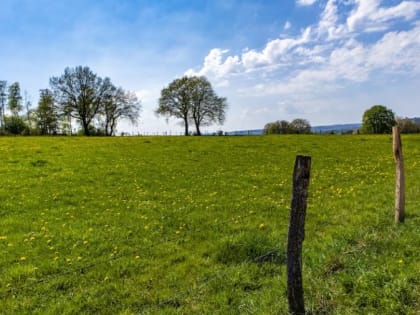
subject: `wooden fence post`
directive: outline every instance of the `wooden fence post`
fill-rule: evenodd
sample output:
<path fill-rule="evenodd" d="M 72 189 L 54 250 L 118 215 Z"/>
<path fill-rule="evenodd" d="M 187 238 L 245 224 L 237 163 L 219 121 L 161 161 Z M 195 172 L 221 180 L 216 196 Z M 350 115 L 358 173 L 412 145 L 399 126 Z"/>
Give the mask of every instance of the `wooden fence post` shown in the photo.
<path fill-rule="evenodd" d="M 399 128 L 396 125 L 393 129 L 393 149 L 396 165 L 396 179 L 395 202 L 395 223 L 400 223 L 404 222 L 405 212 L 405 182 L 403 161 L 402 146 Z"/>
<path fill-rule="evenodd" d="M 307 156 L 297 156 L 295 162 L 293 177 L 293 194 L 291 204 L 290 221 L 289 225 L 287 251 L 287 293 L 290 313 L 296 315 L 304 315 L 305 313 L 302 278 L 302 245 L 304 238 L 304 228 L 307 204 L 308 189 L 309 185 L 311 162 L 311 157 Z"/>

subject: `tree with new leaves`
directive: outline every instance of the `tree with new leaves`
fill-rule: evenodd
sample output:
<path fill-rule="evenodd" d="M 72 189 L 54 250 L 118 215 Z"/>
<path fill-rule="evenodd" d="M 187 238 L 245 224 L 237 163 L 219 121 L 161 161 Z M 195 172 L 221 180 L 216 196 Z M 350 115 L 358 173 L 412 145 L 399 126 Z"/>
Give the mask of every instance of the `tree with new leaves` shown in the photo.
<path fill-rule="evenodd" d="M 183 120 L 184 126 L 184 133 L 187 137 L 189 134 L 189 121 L 191 109 L 191 100 L 190 102 L 191 91 L 188 77 L 184 76 L 171 82 L 168 87 L 164 88 L 161 92 L 161 97 L 160 95 L 158 109 L 156 110 L 156 114 L 165 116 L 166 118 L 173 117 Z"/>
<path fill-rule="evenodd" d="M 18 82 L 14 82 L 16 83 L 11 84 L 8 89 L 8 107 L 10 111 L 14 117 L 18 117 L 19 113 L 22 109 L 22 98 L 20 88 L 20 86 Z"/>
<path fill-rule="evenodd" d="M 279 120 L 274 122 L 268 123 L 264 126 L 263 133 L 266 134 L 286 134 L 290 133 L 290 124 L 288 121 L 284 120 L 279 121 Z"/>
<path fill-rule="evenodd" d="M 190 77 L 191 93 L 191 117 L 196 129 L 196 135 L 201 135 L 200 127 L 210 125 L 214 123 L 222 124 L 225 119 L 225 114 L 227 106 L 226 98 L 218 97 L 214 91 L 209 81 L 204 77 Z"/>
<path fill-rule="evenodd" d="M 115 135 L 116 128 L 118 120 L 123 119 L 127 119 L 133 124 L 137 123 L 141 106 L 140 102 L 137 97 L 134 93 L 129 91 L 127 92 L 121 88 L 117 88 L 113 86 L 110 92 L 107 96 L 104 101 L 104 105 L 102 111 L 105 121 L 104 123 L 105 135 L 110 136 Z"/>
<path fill-rule="evenodd" d="M 189 123 L 191 122 L 196 126 L 196 135 L 201 135 L 200 126 L 209 125 L 213 123 L 223 123 L 225 117 L 225 113 L 227 105 L 225 98 L 218 97 L 212 88 L 210 82 L 204 77 L 191 77 L 185 76 L 175 80 L 162 90 L 158 108 L 155 113 L 168 117 L 174 117 L 182 120 L 184 124 L 184 134 L 189 136 Z"/>
<path fill-rule="evenodd" d="M 297 118 L 290 122 L 289 128 L 294 132 L 292 133 L 301 134 L 307 134 L 311 133 L 311 126 L 308 120 L 299 118 Z"/>
<path fill-rule="evenodd" d="M 91 128 L 89 128 L 101 110 L 106 98 L 111 91 L 113 86 L 109 78 L 102 79 L 94 73 L 87 67 L 79 66 L 75 68 L 66 68 L 63 75 L 59 77 L 52 77 L 50 80 L 50 85 L 57 100 L 57 103 L 62 114 L 71 116 L 77 120 L 81 125 L 85 135 L 89 136 Z"/>
<path fill-rule="evenodd" d="M 311 133 L 311 126 L 308 120 L 299 118 L 289 122 L 285 120 L 272 122 L 265 125 L 263 130 L 264 134 L 307 134 Z"/>
<path fill-rule="evenodd" d="M 392 133 L 392 128 L 396 123 L 395 116 L 393 112 L 389 109 L 384 106 L 380 105 L 374 105 L 369 109 L 364 112 L 362 120 L 362 126 L 361 131 L 364 133 L 377 134 Z"/>
<path fill-rule="evenodd" d="M 55 103 L 54 96 L 51 90 L 47 89 L 41 89 L 40 92 L 40 97 L 37 108 L 35 113 L 36 119 L 36 124 L 39 130 L 42 135 L 49 135 L 56 134 L 58 129 L 59 116 L 57 107 Z"/>

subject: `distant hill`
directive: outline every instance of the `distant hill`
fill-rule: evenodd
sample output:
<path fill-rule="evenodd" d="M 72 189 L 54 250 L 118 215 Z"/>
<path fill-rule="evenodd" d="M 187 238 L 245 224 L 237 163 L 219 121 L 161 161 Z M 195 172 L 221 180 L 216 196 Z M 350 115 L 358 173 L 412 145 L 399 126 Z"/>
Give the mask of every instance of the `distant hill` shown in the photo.
<path fill-rule="evenodd" d="M 313 126 L 311 130 L 314 133 L 320 134 L 331 133 L 336 133 L 338 134 L 345 133 L 359 129 L 362 125 L 359 123 L 353 123 L 349 124 L 339 124 L 331 125 Z M 254 129 L 252 130 L 247 130 L 231 131 L 225 133 L 228 135 L 263 135 L 263 129 Z M 416 122 L 416 123 L 420 123 L 420 117 L 409 118 Z"/>
<path fill-rule="evenodd" d="M 316 126 L 312 127 L 312 132 L 315 133 L 344 133 L 355 130 L 359 129 L 362 125 L 359 123 L 355 123 L 351 124 L 342 124 L 332 125 Z"/>
<path fill-rule="evenodd" d="M 360 128 L 361 124 L 336 124 L 338 125 L 334 125 L 316 126 L 312 127 L 312 132 L 315 133 L 344 133 L 349 131 L 356 130 Z M 263 133 L 263 129 L 255 129 L 251 130 L 247 130 L 231 131 L 225 133 L 228 135 L 262 135 Z"/>

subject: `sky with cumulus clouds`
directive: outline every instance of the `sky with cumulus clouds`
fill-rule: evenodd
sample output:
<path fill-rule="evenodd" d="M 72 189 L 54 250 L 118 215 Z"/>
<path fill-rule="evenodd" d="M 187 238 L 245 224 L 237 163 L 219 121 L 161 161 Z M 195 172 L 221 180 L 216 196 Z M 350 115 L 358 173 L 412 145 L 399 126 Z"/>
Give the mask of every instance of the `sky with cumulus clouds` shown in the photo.
<path fill-rule="evenodd" d="M 0 79 L 20 83 L 22 90 L 28 91 L 33 104 L 37 103 L 39 89 L 48 87 L 50 77 L 62 74 L 66 66 L 86 65 L 102 77 L 109 76 L 114 84 L 136 92 L 142 102 L 143 107 L 138 127 L 120 123 L 119 130 L 140 133 L 182 132 L 182 126 L 175 120 L 168 121 L 155 115 L 160 91 L 174 79 L 184 75 L 205 75 L 210 81 L 219 95 L 227 97 L 229 108 L 224 126 L 207 127 L 207 131 L 260 129 L 268 122 L 283 119 L 306 118 L 314 125 L 321 125 L 360 122 L 363 111 L 375 104 L 383 104 L 401 116 L 420 116 L 420 0 L 159 0 L 104 0 L 100 1 L 86 0 L 2 0 L 0 6 Z"/>

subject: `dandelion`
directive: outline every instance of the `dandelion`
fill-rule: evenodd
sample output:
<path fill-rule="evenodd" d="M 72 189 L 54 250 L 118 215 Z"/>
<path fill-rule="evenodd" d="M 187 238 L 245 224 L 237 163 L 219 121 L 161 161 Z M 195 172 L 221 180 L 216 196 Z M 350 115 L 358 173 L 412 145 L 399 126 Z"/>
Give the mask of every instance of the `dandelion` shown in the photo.
<path fill-rule="evenodd" d="M 70 264 L 71 262 L 71 258 L 67 258 L 66 261 L 66 262 Z"/>
<path fill-rule="evenodd" d="M 180 234 L 180 231 L 178 230 L 174 233 L 179 234 Z"/>
<path fill-rule="evenodd" d="M 7 238 L 7 236 L 0 236 L 0 240 L 6 240 Z"/>
<path fill-rule="evenodd" d="M 78 261 L 82 260 L 82 258 L 83 257 L 79 256 L 77 258 Z"/>
<path fill-rule="evenodd" d="M 108 274 L 106 277 L 105 275 L 104 281 L 108 281 L 109 279 Z"/>
<path fill-rule="evenodd" d="M 401 264 L 404 262 L 403 259 L 400 259 L 398 262 Z"/>
<path fill-rule="evenodd" d="M 84 245 L 88 244 L 88 242 L 89 241 L 85 240 L 83 242 Z"/>
<path fill-rule="evenodd" d="M 138 256 L 135 256 L 135 259 L 140 259 L 140 256 L 136 255 Z"/>
<path fill-rule="evenodd" d="M 54 257 L 54 261 L 57 261 L 59 258 L 60 257 L 56 256 Z"/>
<path fill-rule="evenodd" d="M 26 259 L 26 257 L 25 256 L 21 256 L 19 260 L 21 261 L 25 261 Z"/>
<path fill-rule="evenodd" d="M 264 229 L 266 227 L 264 223 L 262 223 L 259 225 L 259 229 Z"/>

